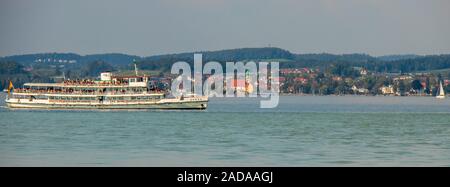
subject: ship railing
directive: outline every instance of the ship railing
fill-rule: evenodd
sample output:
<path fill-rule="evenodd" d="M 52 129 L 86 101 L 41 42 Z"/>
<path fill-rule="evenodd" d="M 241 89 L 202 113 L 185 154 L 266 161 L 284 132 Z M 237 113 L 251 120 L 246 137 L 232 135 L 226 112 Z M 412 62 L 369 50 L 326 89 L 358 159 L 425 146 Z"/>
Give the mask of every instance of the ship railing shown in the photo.
<path fill-rule="evenodd" d="M 90 100 L 91 101 L 87 100 L 60 100 L 50 99 L 49 102 L 54 103 L 98 103 L 98 102 Z"/>
<path fill-rule="evenodd" d="M 163 91 L 153 91 L 135 92 L 125 91 L 127 92 L 119 91 L 97 92 L 79 91 L 74 91 L 70 92 L 62 91 L 42 90 L 33 90 L 19 89 L 15 89 L 14 92 L 17 93 L 26 93 L 45 94 L 52 94 L 71 95 L 102 95 L 106 94 L 107 95 L 127 95 L 146 94 L 156 94 L 154 93 L 160 94 L 165 92 Z"/>
<path fill-rule="evenodd" d="M 96 100 L 95 101 L 91 100 L 58 100 L 52 99 L 48 101 L 51 103 L 85 103 L 96 104 L 100 103 L 102 102 L 100 102 Z M 107 101 L 102 103 L 104 103 L 137 103 L 142 103 L 152 101 L 154 102 L 154 100 L 109 100 Z"/>
<path fill-rule="evenodd" d="M 125 82 L 120 81 L 110 82 L 97 82 L 90 80 L 67 80 L 63 82 L 64 85 L 69 86 L 125 86 L 129 84 L 128 82 L 124 81 Z"/>

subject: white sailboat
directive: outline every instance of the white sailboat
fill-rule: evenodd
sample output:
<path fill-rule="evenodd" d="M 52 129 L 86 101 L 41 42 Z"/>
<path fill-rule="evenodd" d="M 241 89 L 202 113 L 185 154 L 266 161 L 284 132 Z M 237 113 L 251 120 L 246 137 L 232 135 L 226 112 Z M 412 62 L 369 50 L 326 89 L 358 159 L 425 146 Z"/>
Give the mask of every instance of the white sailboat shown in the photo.
<path fill-rule="evenodd" d="M 442 83 L 443 82 L 440 82 L 439 95 L 436 96 L 436 98 L 441 99 L 445 99 L 446 98 Z"/>

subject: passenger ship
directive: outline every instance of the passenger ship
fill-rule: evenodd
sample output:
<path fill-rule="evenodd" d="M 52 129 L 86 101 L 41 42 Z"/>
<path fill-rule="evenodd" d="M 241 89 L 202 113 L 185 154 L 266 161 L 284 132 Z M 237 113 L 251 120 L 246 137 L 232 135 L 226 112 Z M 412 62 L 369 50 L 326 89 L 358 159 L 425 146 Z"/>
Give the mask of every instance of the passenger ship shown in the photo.
<path fill-rule="evenodd" d="M 189 95 L 178 97 L 168 98 L 164 92 L 149 88 L 149 76 L 133 76 L 114 76 L 109 72 L 105 72 L 100 74 L 100 80 L 96 81 L 87 80 L 75 81 L 68 80 L 61 83 L 27 83 L 20 89 L 8 88 L 8 97 L 6 101 L 7 106 L 11 108 L 33 108 L 56 109 L 206 109 L 208 101 L 208 96 L 201 96 Z M 9 86 L 12 87 L 12 82 Z"/>

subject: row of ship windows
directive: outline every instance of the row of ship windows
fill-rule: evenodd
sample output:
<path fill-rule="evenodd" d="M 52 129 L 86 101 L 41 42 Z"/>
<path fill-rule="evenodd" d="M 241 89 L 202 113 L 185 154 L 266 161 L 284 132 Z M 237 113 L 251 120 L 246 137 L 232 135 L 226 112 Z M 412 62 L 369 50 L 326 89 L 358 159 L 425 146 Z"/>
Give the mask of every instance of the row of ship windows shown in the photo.
<path fill-rule="evenodd" d="M 93 101 L 101 99 L 103 98 L 94 97 L 76 97 L 50 96 L 51 97 L 43 96 L 32 96 L 34 97 L 26 96 L 17 96 L 14 98 L 23 99 L 31 99 L 29 98 L 36 99 L 41 99 L 60 100 L 80 100 Z M 129 97 L 108 97 L 102 99 L 106 100 L 145 100 L 158 99 L 162 99 L 162 96 L 133 96 Z"/>
<path fill-rule="evenodd" d="M 108 97 L 105 99 L 110 100 L 141 100 L 158 99 L 162 99 L 162 96 L 155 96 L 151 97 L 147 96 L 133 96 L 131 97 Z"/>

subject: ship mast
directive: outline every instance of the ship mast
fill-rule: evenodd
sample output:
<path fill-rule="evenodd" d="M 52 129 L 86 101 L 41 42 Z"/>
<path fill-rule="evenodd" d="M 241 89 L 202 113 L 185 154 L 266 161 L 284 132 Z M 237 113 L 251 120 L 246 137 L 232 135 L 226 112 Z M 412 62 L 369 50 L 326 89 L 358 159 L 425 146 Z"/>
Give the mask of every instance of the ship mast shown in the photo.
<path fill-rule="evenodd" d="M 136 76 L 138 76 L 138 71 L 136 63 L 134 63 L 134 67 Z"/>

